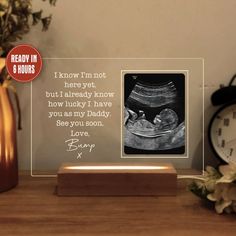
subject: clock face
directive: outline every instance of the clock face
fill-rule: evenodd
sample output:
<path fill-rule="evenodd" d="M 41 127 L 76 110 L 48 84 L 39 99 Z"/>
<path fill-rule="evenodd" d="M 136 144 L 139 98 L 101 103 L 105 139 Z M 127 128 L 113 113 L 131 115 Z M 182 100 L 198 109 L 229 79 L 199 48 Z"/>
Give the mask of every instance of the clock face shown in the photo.
<path fill-rule="evenodd" d="M 221 108 L 222 109 L 218 110 L 212 119 L 209 129 L 209 136 L 210 142 L 213 148 L 213 149 L 219 157 L 223 160 L 228 163 L 230 161 L 236 161 L 236 104 L 232 104 Z"/>

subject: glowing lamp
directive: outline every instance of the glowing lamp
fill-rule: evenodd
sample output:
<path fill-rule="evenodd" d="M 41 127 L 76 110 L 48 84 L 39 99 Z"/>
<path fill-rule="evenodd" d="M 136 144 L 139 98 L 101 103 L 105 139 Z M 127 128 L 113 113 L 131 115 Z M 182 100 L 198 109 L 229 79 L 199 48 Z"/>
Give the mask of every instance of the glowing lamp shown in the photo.
<path fill-rule="evenodd" d="M 92 164 L 80 163 L 78 164 L 68 163 L 63 165 L 58 169 L 57 188 L 57 192 L 59 196 L 83 196 L 92 195 L 105 196 L 109 195 L 126 196 L 131 196 L 135 195 L 139 196 L 156 195 L 154 196 L 169 195 L 175 195 L 177 187 L 177 175 L 176 171 L 172 165 L 167 163 L 161 164 L 148 163 L 146 164 L 108 163 Z"/>
<path fill-rule="evenodd" d="M 101 170 L 115 170 L 113 171 L 120 170 L 137 170 L 141 171 L 146 170 L 162 170 L 170 168 L 167 166 L 140 166 L 142 165 L 136 166 L 122 166 L 124 165 L 119 166 L 113 165 L 115 166 L 65 166 L 64 169 L 71 170 L 88 170 L 92 171 Z"/>

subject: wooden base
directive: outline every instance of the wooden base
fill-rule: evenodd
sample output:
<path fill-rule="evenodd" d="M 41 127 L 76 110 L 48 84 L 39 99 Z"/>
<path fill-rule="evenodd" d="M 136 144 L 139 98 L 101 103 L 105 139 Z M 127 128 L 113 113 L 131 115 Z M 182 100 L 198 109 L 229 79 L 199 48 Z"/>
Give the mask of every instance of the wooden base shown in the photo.
<path fill-rule="evenodd" d="M 149 196 L 154 195 L 158 196 L 165 195 L 176 195 L 177 183 L 177 174 L 175 168 L 170 164 L 113 164 L 89 164 L 81 163 L 79 164 L 63 164 L 58 171 L 58 179 L 57 194 L 60 196 L 90 196 L 88 195 L 97 196 L 109 196 L 113 195 L 124 196 Z"/>

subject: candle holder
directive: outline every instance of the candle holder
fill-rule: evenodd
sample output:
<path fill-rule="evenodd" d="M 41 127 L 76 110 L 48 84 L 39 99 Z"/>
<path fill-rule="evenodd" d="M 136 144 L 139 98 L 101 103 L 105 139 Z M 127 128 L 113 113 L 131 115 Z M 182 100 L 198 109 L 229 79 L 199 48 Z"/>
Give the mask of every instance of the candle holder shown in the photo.
<path fill-rule="evenodd" d="M 10 98 L 8 88 L 1 86 L 0 87 L 0 143 L 0 192 L 10 189 L 18 184 L 18 171 L 17 156 L 16 133 L 16 129 L 15 116 L 12 104 Z"/>
<path fill-rule="evenodd" d="M 16 130 L 16 123 L 15 114 L 11 100 L 9 92 L 9 81 L 5 79 L 0 85 L 0 192 L 8 190 L 14 187 L 18 184 L 18 170 L 17 153 Z M 0 60 L 0 71 L 4 67 L 5 61 L 2 57 Z"/>

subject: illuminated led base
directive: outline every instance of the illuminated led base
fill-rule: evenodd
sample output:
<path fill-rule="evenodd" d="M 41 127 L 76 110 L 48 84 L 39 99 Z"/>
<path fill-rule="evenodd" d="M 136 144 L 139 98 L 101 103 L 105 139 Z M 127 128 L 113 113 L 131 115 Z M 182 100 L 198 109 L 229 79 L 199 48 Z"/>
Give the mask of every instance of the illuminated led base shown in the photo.
<path fill-rule="evenodd" d="M 142 170 L 162 170 L 170 168 L 166 166 L 65 166 L 64 169 L 67 170 L 100 170 Z"/>
<path fill-rule="evenodd" d="M 84 164 L 86 163 L 74 164 L 71 163 L 67 164 L 63 164 L 58 171 L 58 182 L 57 191 L 59 196 L 73 196 L 78 195 L 82 196 L 95 195 L 117 195 L 121 196 L 138 195 L 176 195 L 176 190 L 177 176 L 176 171 L 171 164 L 124 164 Z"/>

